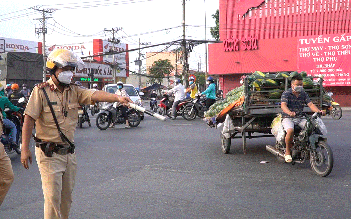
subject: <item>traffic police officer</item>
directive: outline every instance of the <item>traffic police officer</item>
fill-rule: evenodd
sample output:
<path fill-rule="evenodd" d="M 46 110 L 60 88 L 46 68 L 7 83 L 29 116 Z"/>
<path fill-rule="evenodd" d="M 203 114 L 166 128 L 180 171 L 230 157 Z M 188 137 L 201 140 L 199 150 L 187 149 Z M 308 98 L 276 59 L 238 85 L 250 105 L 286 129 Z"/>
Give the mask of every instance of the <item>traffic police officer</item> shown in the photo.
<path fill-rule="evenodd" d="M 69 143 L 74 141 L 74 134 L 78 117 L 78 110 L 79 104 L 90 104 L 94 101 L 107 102 L 119 102 L 127 104 L 132 101 L 127 97 L 122 97 L 117 95 L 91 89 L 83 89 L 75 84 L 70 84 L 74 70 L 78 65 L 84 63 L 72 52 L 61 48 L 50 53 L 47 61 L 46 66 L 51 75 L 49 80 L 35 87 L 31 95 L 25 111 L 25 117 L 23 126 L 21 162 L 27 170 L 32 160 L 32 156 L 29 148 L 29 144 L 35 122 L 36 128 L 36 134 L 35 138 L 36 142 L 35 154 L 41 176 L 44 199 L 44 219 L 61 218 L 68 218 L 72 200 L 72 193 L 75 182 L 76 170 L 76 156 L 74 152 L 74 147 Z M 60 135 L 44 93 L 43 88 L 46 91 L 61 130 L 63 134 L 67 137 L 68 141 Z"/>

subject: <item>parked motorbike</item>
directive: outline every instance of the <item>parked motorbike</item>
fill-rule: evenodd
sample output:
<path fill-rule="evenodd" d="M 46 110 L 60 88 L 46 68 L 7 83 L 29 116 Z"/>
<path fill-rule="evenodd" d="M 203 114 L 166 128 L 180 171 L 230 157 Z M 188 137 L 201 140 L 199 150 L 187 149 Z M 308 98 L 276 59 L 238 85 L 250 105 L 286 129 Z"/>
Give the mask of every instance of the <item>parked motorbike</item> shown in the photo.
<path fill-rule="evenodd" d="M 154 112 L 157 112 L 158 110 L 157 99 L 153 97 L 150 99 L 150 110 Z"/>
<path fill-rule="evenodd" d="M 201 118 L 204 118 L 204 114 L 206 110 L 206 108 L 205 104 L 206 98 L 203 98 L 200 94 L 196 94 L 195 99 L 194 99 L 190 102 L 187 103 L 184 107 L 184 109 L 182 113 L 183 118 L 187 120 L 194 120 L 196 117 L 197 116 Z"/>
<path fill-rule="evenodd" d="M 83 105 L 79 107 L 78 114 L 78 125 L 81 129 L 82 127 L 84 122 L 88 122 L 89 127 L 91 127 L 91 124 L 87 109 L 87 106 L 85 105 Z"/>
<path fill-rule="evenodd" d="M 327 102 L 323 102 L 322 107 L 322 109 L 326 111 L 326 115 L 331 115 L 331 117 L 335 120 L 339 120 L 342 116 L 342 110 L 339 104 L 337 102 L 336 103 L 332 97 L 333 93 L 332 92 L 328 92 L 327 95 L 330 96 L 331 100 L 332 101 Z"/>
<path fill-rule="evenodd" d="M 122 114 L 120 107 L 113 106 L 115 105 L 111 103 L 110 104 L 106 104 L 99 114 L 98 115 L 96 119 L 96 123 L 97 127 L 101 130 L 106 130 L 112 124 L 125 124 L 126 121 Z M 140 124 L 141 120 L 141 117 L 139 112 L 138 112 L 133 108 L 129 108 L 127 111 L 128 118 L 129 124 L 132 127 L 136 127 Z"/>
<path fill-rule="evenodd" d="M 172 108 L 172 103 L 169 99 L 169 95 L 167 94 L 163 94 L 163 98 L 161 99 L 159 104 L 158 105 L 158 114 L 162 115 L 166 115 L 168 110 Z"/>
<path fill-rule="evenodd" d="M 320 118 L 319 119 L 320 114 L 315 112 L 312 116 L 306 115 L 299 116 L 301 118 L 305 118 L 307 121 L 304 128 L 302 129 L 298 126 L 295 127 L 294 132 L 292 152 L 292 164 L 299 163 L 303 163 L 307 160 L 310 160 L 311 167 L 314 172 L 318 175 L 323 177 L 327 176 L 331 173 L 333 166 L 333 155 L 332 151 L 330 147 L 327 143 L 327 138 L 324 136 L 327 134 L 327 130 L 324 124 Z M 286 148 L 284 140 L 283 142 L 277 142 L 275 146 L 266 145 L 266 149 L 273 154 L 279 157 L 284 158 L 285 148 Z"/>
<path fill-rule="evenodd" d="M 6 114 L 7 119 L 11 120 L 15 125 L 17 130 L 16 141 L 17 145 L 13 145 L 10 140 L 9 137 L 11 130 L 12 129 L 5 128 L 3 125 L 3 133 L 1 136 L 1 143 L 4 145 L 5 151 L 8 155 L 13 154 L 16 152 L 17 154 L 21 154 L 22 134 L 22 128 L 24 120 L 23 115 L 24 110 L 21 107 L 21 110 L 17 112 L 9 109 L 4 110 Z"/>

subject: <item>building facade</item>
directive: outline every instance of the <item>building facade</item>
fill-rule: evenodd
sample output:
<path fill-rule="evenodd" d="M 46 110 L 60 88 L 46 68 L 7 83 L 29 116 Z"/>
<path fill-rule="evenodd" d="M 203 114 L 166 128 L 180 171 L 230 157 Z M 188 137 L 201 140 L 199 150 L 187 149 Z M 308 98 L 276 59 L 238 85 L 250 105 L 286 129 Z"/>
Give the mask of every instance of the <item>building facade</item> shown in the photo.
<path fill-rule="evenodd" d="M 255 71 L 269 72 L 306 71 L 308 75 L 323 76 L 326 89 L 334 93 L 334 98 L 343 106 L 351 106 L 351 64 L 348 64 L 351 57 L 351 32 L 350 27 L 351 13 L 350 8 L 351 0 L 336 1 L 332 0 L 220 0 L 220 22 L 219 31 L 221 43 L 209 45 L 209 74 L 219 75 L 220 87 L 225 93 L 239 85 L 241 75 L 249 74 Z"/>

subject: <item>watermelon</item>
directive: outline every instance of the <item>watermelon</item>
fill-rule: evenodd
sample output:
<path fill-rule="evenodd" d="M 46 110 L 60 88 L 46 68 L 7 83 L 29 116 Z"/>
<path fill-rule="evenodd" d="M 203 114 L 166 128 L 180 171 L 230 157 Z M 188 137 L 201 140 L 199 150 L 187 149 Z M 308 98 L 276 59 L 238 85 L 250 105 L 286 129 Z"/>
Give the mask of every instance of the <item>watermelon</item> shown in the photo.
<path fill-rule="evenodd" d="M 273 91 L 268 94 L 268 98 L 271 99 L 280 99 L 283 92 L 282 90 L 278 89 L 274 89 Z"/>
<path fill-rule="evenodd" d="M 269 87 L 278 86 L 278 82 L 274 80 L 270 79 L 266 79 L 265 82 L 265 86 Z"/>
<path fill-rule="evenodd" d="M 296 71 L 290 73 L 290 78 L 294 77 L 295 76 L 300 74 Z"/>
<path fill-rule="evenodd" d="M 303 87 L 308 89 L 313 87 L 313 80 L 310 78 L 303 78 Z"/>
<path fill-rule="evenodd" d="M 286 72 L 281 72 L 277 74 L 276 77 L 277 78 L 284 77 L 285 78 L 289 77 L 289 74 Z"/>
<path fill-rule="evenodd" d="M 259 71 L 255 71 L 253 74 L 253 76 L 257 79 L 261 78 L 265 78 L 266 75 L 263 73 Z"/>
<path fill-rule="evenodd" d="M 307 77 L 307 73 L 304 71 L 303 71 L 300 73 L 303 78 Z"/>

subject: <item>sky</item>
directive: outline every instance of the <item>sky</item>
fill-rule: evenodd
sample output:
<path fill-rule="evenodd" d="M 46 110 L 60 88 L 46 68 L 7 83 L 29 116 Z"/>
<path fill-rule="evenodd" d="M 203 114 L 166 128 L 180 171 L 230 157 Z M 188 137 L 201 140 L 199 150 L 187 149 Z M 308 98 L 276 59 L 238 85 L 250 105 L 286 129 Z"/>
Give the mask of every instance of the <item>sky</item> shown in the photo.
<path fill-rule="evenodd" d="M 56 1 L 48 0 L 14 0 L 10 1 L 6 0 L 0 1 L 0 37 L 10 38 L 34 41 L 42 41 L 42 36 L 35 35 L 35 27 L 40 28 L 40 21 L 36 19 L 41 17 L 41 13 L 29 8 L 36 6 L 46 9 L 56 9 L 50 16 L 51 18 L 47 20 L 48 33 L 46 36 L 46 45 L 65 45 L 63 44 L 90 42 L 94 39 L 106 39 L 112 36 L 111 34 L 102 30 L 121 27 L 123 31 L 118 31 L 116 36 L 121 39 L 121 42 L 129 44 L 129 49 L 137 48 L 139 39 L 143 43 L 148 43 L 153 45 L 172 41 L 182 39 L 183 30 L 181 26 L 183 17 L 182 0 L 65 0 Z M 219 0 L 186 0 L 186 15 L 185 22 L 187 26 L 186 31 L 186 38 L 200 40 L 214 40 L 211 36 L 209 28 L 215 26 L 215 22 L 211 15 L 219 8 Z M 203 44 L 195 47 L 189 58 L 190 69 L 198 70 L 198 63 L 201 63 L 201 70 L 205 72 L 205 45 Z M 138 56 L 137 52 L 130 52 L 130 69 L 135 71 L 138 69 L 134 62 Z M 160 46 L 142 50 L 142 53 L 149 52 L 160 52 L 168 46 Z M 205 36 L 205 14 L 207 26 Z M 176 47 L 170 47 L 171 50 Z M 145 68 L 145 60 L 143 64 Z"/>

